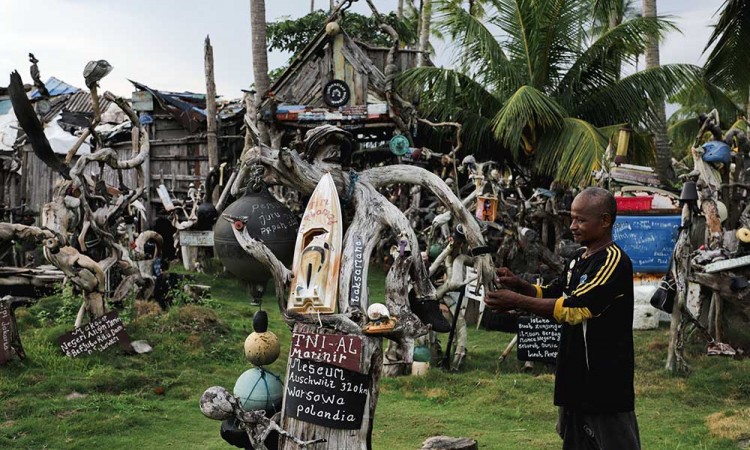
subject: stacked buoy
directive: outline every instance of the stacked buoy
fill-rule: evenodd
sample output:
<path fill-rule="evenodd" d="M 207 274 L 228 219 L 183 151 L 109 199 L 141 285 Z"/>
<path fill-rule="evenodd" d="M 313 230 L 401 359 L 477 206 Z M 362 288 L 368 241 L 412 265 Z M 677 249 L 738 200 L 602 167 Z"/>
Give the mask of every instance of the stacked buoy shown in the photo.
<path fill-rule="evenodd" d="M 253 321 L 253 331 L 246 339 L 244 343 L 244 352 L 246 360 L 255 366 L 241 374 L 234 386 L 233 393 L 239 400 L 240 404 L 245 411 L 258 410 L 266 411 L 266 417 L 271 417 L 281 410 L 283 394 L 283 383 L 279 376 L 263 368 L 277 360 L 280 354 L 280 346 L 278 337 L 273 332 L 268 330 L 268 314 L 262 310 L 255 313 Z M 230 444 L 240 447 L 250 446 L 246 433 L 238 427 L 235 419 L 229 419 L 222 422 L 221 433 L 222 437 Z"/>
<path fill-rule="evenodd" d="M 234 388 L 234 394 L 239 398 L 244 410 L 265 410 L 269 417 L 280 410 L 283 390 L 283 384 L 278 376 L 262 367 L 272 363 L 278 359 L 280 352 L 279 338 L 274 333 L 268 330 L 268 314 L 262 310 L 255 313 L 253 321 L 253 331 L 246 339 L 244 345 L 244 351 L 246 359 L 255 366 L 245 372 L 238 378 Z"/>

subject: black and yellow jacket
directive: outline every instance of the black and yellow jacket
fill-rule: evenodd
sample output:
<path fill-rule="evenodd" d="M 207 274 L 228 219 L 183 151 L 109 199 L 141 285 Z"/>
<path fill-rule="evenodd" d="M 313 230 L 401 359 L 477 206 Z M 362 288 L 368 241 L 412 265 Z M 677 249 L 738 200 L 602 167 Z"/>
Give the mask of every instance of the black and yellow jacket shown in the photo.
<path fill-rule="evenodd" d="M 634 410 L 634 390 L 633 386 L 634 358 L 632 325 L 634 304 L 632 263 L 626 253 L 614 243 L 604 249 L 586 258 L 580 254 L 570 261 L 566 272 L 549 286 L 537 286 L 537 297 L 558 298 L 554 310 L 554 319 L 563 324 L 558 355 L 554 399 L 556 405 L 583 412 L 625 412 Z"/>

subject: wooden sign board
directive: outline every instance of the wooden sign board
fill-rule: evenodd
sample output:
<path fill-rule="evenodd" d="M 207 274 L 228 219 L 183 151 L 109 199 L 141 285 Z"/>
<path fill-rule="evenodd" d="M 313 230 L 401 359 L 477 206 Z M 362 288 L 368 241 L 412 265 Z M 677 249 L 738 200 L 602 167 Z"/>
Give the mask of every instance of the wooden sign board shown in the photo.
<path fill-rule="evenodd" d="M 293 357 L 290 363 L 286 386 L 284 414 L 288 416 L 302 421 L 335 429 L 357 430 L 361 428 L 368 396 L 369 384 L 368 375 L 355 372 L 331 365 Z"/>
<path fill-rule="evenodd" d="M 523 316 L 518 319 L 518 329 L 517 356 L 519 360 L 526 361 L 539 361 L 553 363 L 556 361 L 560 339 L 561 325 L 552 320 L 533 315 L 529 316 Z"/>
<path fill-rule="evenodd" d="M 11 345 L 13 334 L 10 309 L 8 302 L 4 301 L 0 301 L 0 364 L 3 364 L 12 358 L 13 352 Z"/>
<path fill-rule="evenodd" d="M 58 342 L 64 354 L 71 357 L 76 357 L 83 354 L 90 354 L 96 351 L 101 352 L 115 344 L 119 344 L 123 350 L 129 351 L 131 348 L 130 339 L 125 329 L 123 322 L 119 317 L 117 311 L 112 311 L 100 317 L 59 337 Z"/>
<path fill-rule="evenodd" d="M 362 346 L 362 338 L 358 336 L 337 334 L 318 334 L 294 332 L 292 336 L 292 346 L 290 352 L 290 358 L 297 358 L 330 364 L 334 366 L 357 372 L 361 370 Z"/>
<path fill-rule="evenodd" d="M 212 247 L 214 246 L 214 235 L 213 231 L 194 231 L 184 230 L 179 233 L 180 245 L 185 246 Z"/>
<path fill-rule="evenodd" d="M 717 261 L 707 265 L 704 268 L 706 273 L 713 273 L 732 269 L 745 266 L 750 265 L 750 255 L 746 255 L 738 258 L 733 258 L 733 259 Z"/>

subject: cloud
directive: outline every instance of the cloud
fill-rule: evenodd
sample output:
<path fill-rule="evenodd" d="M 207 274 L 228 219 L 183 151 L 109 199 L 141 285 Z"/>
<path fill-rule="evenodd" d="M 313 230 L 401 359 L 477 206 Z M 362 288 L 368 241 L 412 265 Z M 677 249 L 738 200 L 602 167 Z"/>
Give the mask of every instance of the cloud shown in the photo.
<path fill-rule="evenodd" d="M 133 89 L 126 78 L 130 78 L 160 89 L 204 92 L 203 39 L 210 34 L 214 50 L 217 91 L 226 97 L 238 97 L 252 82 L 251 32 L 248 1 L 226 0 L 158 0 L 97 1 L 91 0 L 31 0 L 17 1 L 2 0 L 4 13 L 0 14 L 0 42 L 4 43 L 0 62 L 0 84 L 6 84 L 6 74 L 15 69 L 28 76 L 28 51 L 34 52 L 39 59 L 43 78 L 55 76 L 73 85 L 83 86 L 82 69 L 89 60 L 106 59 L 116 68 L 102 83 L 102 88 L 127 97 Z M 670 35 L 662 46 L 662 62 L 697 62 L 710 32 L 709 28 L 716 6 L 707 7 L 704 0 L 659 0 L 660 12 L 674 14 L 685 35 Z M 267 20 L 274 20 L 282 16 L 300 17 L 309 12 L 310 0 L 266 0 Z M 437 64 L 448 64 L 450 60 L 450 47 L 435 41 Z M 269 65 L 272 69 L 286 63 L 290 55 L 276 52 L 269 55 Z M 381 13 L 396 9 L 397 0 L 375 0 Z M 363 0 L 352 4 L 351 11 L 369 14 L 369 9 Z M 328 9 L 329 0 L 315 0 L 315 7 Z"/>

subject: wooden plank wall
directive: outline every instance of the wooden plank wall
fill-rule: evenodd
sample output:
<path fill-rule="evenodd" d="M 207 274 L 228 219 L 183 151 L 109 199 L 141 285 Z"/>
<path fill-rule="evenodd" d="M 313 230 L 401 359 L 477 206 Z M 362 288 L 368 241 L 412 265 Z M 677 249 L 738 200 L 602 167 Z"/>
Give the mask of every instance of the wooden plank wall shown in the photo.
<path fill-rule="evenodd" d="M 30 145 L 26 144 L 21 150 L 24 168 L 24 173 L 22 177 L 22 190 L 17 192 L 13 201 L 13 206 L 19 206 L 26 201 L 29 207 L 39 213 L 43 205 L 52 200 L 53 189 L 62 178 L 59 174 L 51 169 L 34 155 Z M 117 151 L 119 159 L 130 159 L 132 151 L 130 142 L 124 142 L 112 148 Z M 103 178 L 108 185 L 119 186 L 117 172 L 110 168 L 105 166 L 103 170 Z M 137 175 L 134 169 L 123 171 L 123 181 L 127 187 L 135 187 L 137 183 Z M 84 173 L 90 176 L 99 175 L 99 164 L 92 163 L 87 166 Z M 74 163 L 78 159 L 74 157 Z"/>
<path fill-rule="evenodd" d="M 191 181 L 199 188 L 208 169 L 206 137 L 202 135 L 191 136 L 176 122 L 170 119 L 157 119 L 151 127 L 150 167 L 151 177 L 151 190 L 152 207 L 160 207 L 161 203 L 155 189 L 163 181 L 175 197 L 185 198 Z M 21 151 L 24 169 L 24 173 L 20 181 L 20 189 L 12 190 L 7 196 L 12 206 L 20 206 L 25 200 L 34 211 L 41 211 L 41 207 L 52 199 L 53 188 L 61 177 L 34 155 L 30 145 L 25 145 Z M 119 159 L 124 160 L 133 157 L 130 141 L 116 144 L 113 148 L 117 151 Z M 103 175 L 107 185 L 118 186 L 119 182 L 116 172 L 105 165 Z M 127 187 L 135 187 L 137 183 L 137 175 L 134 169 L 123 171 L 123 181 Z M 84 172 L 89 175 L 99 174 L 99 164 L 89 164 Z M 149 208 L 149 217 L 153 217 L 153 208 Z"/>

